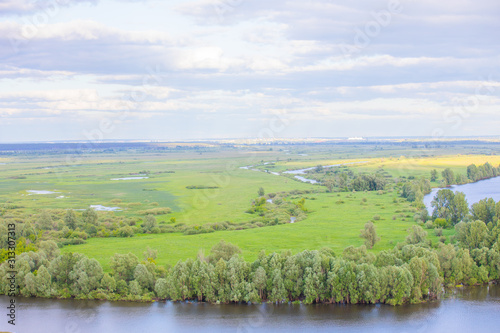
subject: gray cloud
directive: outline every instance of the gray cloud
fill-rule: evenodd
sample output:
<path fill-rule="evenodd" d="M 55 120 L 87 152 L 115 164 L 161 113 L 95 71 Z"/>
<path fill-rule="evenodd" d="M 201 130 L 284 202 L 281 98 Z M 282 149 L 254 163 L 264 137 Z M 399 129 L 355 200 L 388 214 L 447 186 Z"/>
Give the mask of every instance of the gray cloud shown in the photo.
<path fill-rule="evenodd" d="M 52 13 L 58 11 L 63 7 L 67 7 L 78 4 L 83 3 L 97 4 L 100 0 L 5 0 L 0 3 L 0 16 L 18 15 L 19 16 L 33 14 L 39 12 L 45 12 Z"/>
<path fill-rule="evenodd" d="M 154 23 L 126 28 L 115 25 L 110 15 L 109 22 L 98 18 L 82 20 L 64 19 L 33 27 L 5 15 L 28 15 L 48 8 L 50 1 L 32 2 L 3 2 L 3 13 L 6 18 L 0 20 L 0 88 L 0 141 L 6 140 L 13 125 L 28 129 L 35 120 L 44 128 L 70 127 L 71 131 L 45 131 L 41 138 L 54 139 L 50 135 L 63 137 L 91 128 L 103 118 L 117 119 L 125 110 L 128 116 L 108 138 L 143 137 L 155 139 L 254 136 L 276 115 L 282 113 L 291 124 L 277 136 L 313 136 L 414 135 L 430 135 L 435 127 L 445 127 L 447 134 L 495 134 L 500 96 L 499 72 L 500 59 L 496 33 L 500 27 L 498 17 L 500 5 L 497 1 L 401 1 L 397 10 L 384 17 L 392 8 L 389 0 L 319 1 L 204 0 L 177 5 L 175 14 L 152 10 L 150 15 L 165 15 L 165 19 L 174 23 L 157 28 Z M 468 119 L 457 128 L 455 123 L 456 109 L 471 101 L 477 101 L 477 107 L 467 109 Z M 130 109 L 130 92 L 146 89 L 146 97 Z M 74 5 L 82 1 L 66 1 L 65 6 Z M 88 0 L 98 9 L 102 2 Z M 149 78 L 151 69 L 155 70 L 156 80 Z M 185 19 L 178 28 L 176 19 Z"/>

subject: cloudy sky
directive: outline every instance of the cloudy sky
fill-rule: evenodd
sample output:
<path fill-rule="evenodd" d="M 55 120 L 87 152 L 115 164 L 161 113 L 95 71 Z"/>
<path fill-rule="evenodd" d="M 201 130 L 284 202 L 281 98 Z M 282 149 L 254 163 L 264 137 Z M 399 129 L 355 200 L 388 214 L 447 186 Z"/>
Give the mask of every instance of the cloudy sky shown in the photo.
<path fill-rule="evenodd" d="M 62 140 L 132 139 L 171 140 L 210 138 L 270 138 L 380 136 L 476 136 L 500 134 L 500 2 L 496 0 L 266 0 L 37 0 L 0 0 L 0 142 Z"/>

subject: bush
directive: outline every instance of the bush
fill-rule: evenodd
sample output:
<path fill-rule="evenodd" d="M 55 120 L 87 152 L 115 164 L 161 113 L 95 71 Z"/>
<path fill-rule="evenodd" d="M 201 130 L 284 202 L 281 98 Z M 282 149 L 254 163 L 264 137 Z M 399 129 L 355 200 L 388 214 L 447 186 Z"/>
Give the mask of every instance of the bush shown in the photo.
<path fill-rule="evenodd" d="M 449 221 L 443 218 L 436 218 L 434 221 L 434 226 L 436 227 L 447 228 L 449 225 Z"/>
<path fill-rule="evenodd" d="M 134 235 L 134 231 L 132 227 L 128 226 L 124 226 L 126 227 L 122 227 L 116 230 L 117 235 L 120 237 L 131 237 Z"/>
<path fill-rule="evenodd" d="M 378 214 L 373 216 L 373 220 L 377 221 L 380 220 L 381 220 L 380 214 L 379 216 Z"/>
<path fill-rule="evenodd" d="M 427 221 L 425 224 L 426 229 L 433 229 L 434 227 L 434 225 L 432 221 Z"/>
<path fill-rule="evenodd" d="M 141 215 L 162 215 L 171 213 L 171 209 L 169 207 L 166 207 L 162 208 L 154 208 L 146 210 L 139 211 L 138 213 Z"/>

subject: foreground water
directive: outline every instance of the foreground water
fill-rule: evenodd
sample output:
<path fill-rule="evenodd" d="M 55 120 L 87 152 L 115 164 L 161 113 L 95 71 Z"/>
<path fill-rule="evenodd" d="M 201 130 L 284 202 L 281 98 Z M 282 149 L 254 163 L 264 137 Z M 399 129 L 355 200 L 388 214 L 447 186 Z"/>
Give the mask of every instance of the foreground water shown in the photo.
<path fill-rule="evenodd" d="M 496 177 L 489 179 L 463 185 L 454 185 L 447 188 L 455 192 L 459 191 L 465 193 L 468 202 L 470 207 L 474 203 L 486 198 L 492 198 L 496 201 L 500 201 L 500 177 Z M 441 188 L 434 188 L 430 194 L 424 196 L 424 203 L 430 213 L 432 213 L 432 208 L 431 203 L 437 193 Z"/>
<path fill-rule="evenodd" d="M 291 331 L 325 332 L 340 331 L 357 332 L 361 331 L 380 332 L 496 332 L 500 327 L 500 286 L 487 286 L 458 289 L 450 296 L 442 300 L 423 304 L 394 307 L 385 305 L 273 305 L 269 304 L 253 305 L 216 305 L 201 303 L 176 303 L 170 302 L 138 303 L 42 299 L 30 298 L 17 298 L 17 317 L 15 329 L 8 324 L 3 314 L 0 331 L 33 332 L 207 332 L 287 332 Z M 5 313 L 9 299 L 1 295 L 0 304 Z"/>

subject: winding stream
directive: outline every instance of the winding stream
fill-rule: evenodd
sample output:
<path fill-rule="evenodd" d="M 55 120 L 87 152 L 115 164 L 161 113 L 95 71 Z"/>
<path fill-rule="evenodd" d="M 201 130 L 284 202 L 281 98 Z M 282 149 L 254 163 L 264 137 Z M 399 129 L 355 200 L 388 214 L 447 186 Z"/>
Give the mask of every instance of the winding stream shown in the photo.
<path fill-rule="evenodd" d="M 295 178 L 303 182 L 314 184 L 318 184 L 319 182 L 313 179 L 309 179 L 302 176 L 300 175 L 304 175 L 307 174 L 307 171 L 313 170 L 317 167 L 308 167 L 310 168 L 306 168 L 286 171 L 282 172 L 284 174 L 293 174 Z M 336 167 L 353 164 L 367 163 L 369 161 L 359 161 L 357 162 L 351 162 L 331 165 L 325 166 L 321 166 L 324 168 L 329 168 Z M 244 166 L 239 169 L 243 169 L 255 171 L 262 171 L 258 169 L 255 169 L 256 166 Z M 276 172 L 267 172 L 276 175 L 281 175 L 280 173 Z M 266 165 L 270 163 L 271 162 L 267 162 L 262 164 L 260 165 Z"/>

